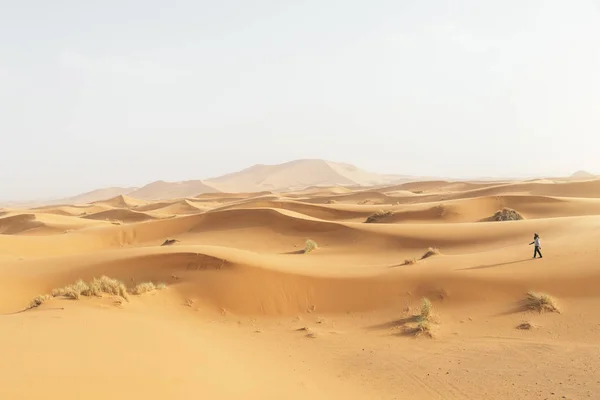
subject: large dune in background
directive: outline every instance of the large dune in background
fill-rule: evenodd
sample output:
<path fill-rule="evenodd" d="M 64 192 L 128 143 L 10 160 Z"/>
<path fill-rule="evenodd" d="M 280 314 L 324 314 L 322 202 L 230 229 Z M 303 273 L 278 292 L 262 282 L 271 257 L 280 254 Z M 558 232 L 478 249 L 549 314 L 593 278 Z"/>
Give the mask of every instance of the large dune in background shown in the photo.
<path fill-rule="evenodd" d="M 0 211 L 0 351 L 6 361 L 0 369 L 0 399 L 186 399 L 195 398 L 234 399 L 509 399 L 596 398 L 600 392 L 600 313 L 600 271 L 598 267 L 598 234 L 600 227 L 600 179 L 471 182 L 429 181 L 401 183 L 379 178 L 344 165 L 321 162 L 299 163 L 278 169 L 263 165 L 227 177 L 172 186 L 164 182 L 126 193 L 119 192 L 106 198 L 27 209 L 14 207 Z M 26 309 L 33 298 L 82 279 L 87 281 L 105 275 L 118 279 L 131 289 L 143 281 L 164 282 L 167 288 L 124 299 L 111 295 L 73 300 L 55 296 L 36 308 Z M 434 312 L 433 339 L 407 330 L 424 297 L 431 300 Z M 519 307 L 529 289 L 554 296 L 561 312 L 537 312 Z M 523 220 L 489 222 L 489 217 L 504 207 L 520 212 Z M 543 259 L 531 260 L 533 250 L 529 244 L 535 231 L 541 235 Z M 305 255 L 303 250 L 307 238 L 317 242 L 318 248 Z M 420 259 L 430 246 L 439 249 L 439 254 Z M 532 330 L 516 329 L 524 322 L 532 323 Z"/>

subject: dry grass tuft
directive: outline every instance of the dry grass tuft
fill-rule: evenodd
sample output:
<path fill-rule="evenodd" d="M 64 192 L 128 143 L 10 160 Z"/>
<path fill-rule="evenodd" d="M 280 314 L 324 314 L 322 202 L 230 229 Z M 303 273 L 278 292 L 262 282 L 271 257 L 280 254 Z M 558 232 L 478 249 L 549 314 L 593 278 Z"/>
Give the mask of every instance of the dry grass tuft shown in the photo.
<path fill-rule="evenodd" d="M 62 288 L 52 290 L 52 297 L 65 297 L 73 299 L 78 300 L 82 294 L 85 295 L 89 295 L 89 287 L 84 281 L 80 279 L 75 283 Z"/>
<path fill-rule="evenodd" d="M 375 223 L 383 219 L 392 215 L 393 213 L 390 211 L 386 211 L 380 210 L 371 215 L 366 219 L 365 223 Z"/>
<path fill-rule="evenodd" d="M 437 255 L 441 254 L 440 253 L 439 249 L 430 247 L 421 257 L 421 260 Z"/>
<path fill-rule="evenodd" d="M 305 242 L 304 254 L 307 254 L 316 249 L 318 249 L 318 247 L 317 243 L 309 239 Z"/>
<path fill-rule="evenodd" d="M 431 318 L 433 306 L 431 302 L 428 298 L 423 298 L 422 300 L 421 311 L 419 317 L 421 321 L 427 321 Z"/>
<path fill-rule="evenodd" d="M 140 295 L 146 293 L 151 292 L 156 290 L 156 286 L 151 282 L 144 282 L 137 285 L 133 288 L 132 293 L 136 295 Z"/>
<path fill-rule="evenodd" d="M 179 240 L 175 239 L 167 239 L 160 245 L 162 246 L 166 246 L 174 244 L 179 242 Z"/>
<path fill-rule="evenodd" d="M 560 312 L 556 303 L 555 299 L 548 295 L 544 293 L 538 293 L 529 291 L 525 300 L 525 304 L 527 308 L 536 310 L 541 313 L 545 311 L 552 312 Z"/>
<path fill-rule="evenodd" d="M 61 288 L 55 289 L 51 292 L 53 297 L 65 297 L 77 300 L 82 296 L 100 296 L 104 293 L 121 297 L 128 301 L 129 298 L 126 287 L 124 283 L 115 279 L 103 276 L 100 278 L 93 278 L 89 285 L 80 279 L 74 284 Z"/>
<path fill-rule="evenodd" d="M 406 258 L 403 264 L 404 265 L 413 265 L 417 263 L 417 259 L 414 257 L 410 258 Z"/>
<path fill-rule="evenodd" d="M 404 333 L 410 335 L 414 336 L 418 336 L 425 335 L 433 339 L 433 321 L 432 314 L 433 306 L 431 302 L 428 298 L 423 298 L 419 314 L 415 315 L 412 319 L 413 324 L 410 324 L 405 327 Z"/>
<path fill-rule="evenodd" d="M 336 204 L 337 202 L 336 200 L 330 199 L 328 200 L 327 200 L 326 204 Z"/>
<path fill-rule="evenodd" d="M 523 216 L 518 212 L 516 210 L 505 207 L 499 210 L 492 216 L 483 220 L 484 222 L 493 221 L 507 221 L 524 220 Z"/>
<path fill-rule="evenodd" d="M 52 296 L 48 295 L 39 295 L 33 299 L 27 308 L 28 309 L 30 309 L 35 308 L 40 306 L 48 300 L 52 298 Z"/>

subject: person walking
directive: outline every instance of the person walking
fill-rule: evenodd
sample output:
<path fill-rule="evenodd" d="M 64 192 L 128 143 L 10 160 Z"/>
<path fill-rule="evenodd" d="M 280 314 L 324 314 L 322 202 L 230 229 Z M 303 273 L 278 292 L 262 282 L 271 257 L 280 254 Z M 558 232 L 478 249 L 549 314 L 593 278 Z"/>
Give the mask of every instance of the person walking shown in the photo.
<path fill-rule="evenodd" d="M 541 244 L 539 235 L 536 233 L 534 233 L 534 241 L 530 243 L 530 245 L 534 245 L 534 253 L 533 258 L 537 258 L 536 257 L 539 253 L 539 258 L 544 258 L 542 257 L 541 248 Z"/>

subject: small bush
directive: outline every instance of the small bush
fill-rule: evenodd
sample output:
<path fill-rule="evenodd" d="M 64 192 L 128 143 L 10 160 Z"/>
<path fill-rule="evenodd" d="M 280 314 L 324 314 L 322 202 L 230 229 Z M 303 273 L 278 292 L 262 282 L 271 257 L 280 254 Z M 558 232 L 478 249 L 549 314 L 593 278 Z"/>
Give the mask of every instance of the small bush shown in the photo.
<path fill-rule="evenodd" d="M 524 219 L 520 213 L 513 209 L 507 208 L 505 207 L 498 211 L 492 216 L 483 221 L 509 221 L 522 220 Z"/>
<path fill-rule="evenodd" d="M 414 257 L 410 258 L 406 258 L 403 264 L 404 265 L 413 265 L 417 263 L 417 259 Z"/>
<path fill-rule="evenodd" d="M 57 297 L 61 296 L 77 300 L 83 295 L 89 296 L 90 290 L 88 285 L 84 281 L 80 279 L 75 284 L 69 285 L 63 288 L 55 289 L 51 292 L 53 297 Z"/>
<path fill-rule="evenodd" d="M 156 290 L 156 286 L 151 282 L 144 282 L 139 284 L 132 290 L 133 294 L 138 295 L 154 291 Z"/>
<path fill-rule="evenodd" d="M 540 312 L 540 313 L 545 311 L 554 312 L 559 312 L 559 310 L 555 300 L 550 296 L 544 293 L 538 293 L 530 291 L 527 294 L 525 302 L 526 306 L 530 309 L 534 309 Z"/>
<path fill-rule="evenodd" d="M 415 336 L 426 335 L 430 337 L 433 337 L 432 326 L 430 322 L 428 321 L 419 321 L 415 327 L 413 332 Z"/>
<path fill-rule="evenodd" d="M 431 247 L 422 255 L 421 259 L 425 259 L 440 254 L 440 252 L 437 248 L 433 248 Z"/>
<path fill-rule="evenodd" d="M 317 243 L 309 239 L 309 240 L 306 241 L 304 250 L 304 254 L 310 253 L 312 251 L 318 248 Z"/>
<path fill-rule="evenodd" d="M 415 336 L 425 335 L 433 338 L 433 330 L 432 311 L 433 307 L 431 302 L 428 298 L 423 298 L 419 314 L 415 315 L 410 319 L 412 323 L 405 326 L 404 329 L 404 334 Z"/>
<path fill-rule="evenodd" d="M 167 239 L 160 245 L 162 246 L 166 246 L 174 244 L 180 241 L 176 239 Z"/>
<path fill-rule="evenodd" d="M 374 223 L 379 221 L 393 214 L 391 211 L 385 211 L 381 210 L 371 215 L 366 219 L 365 223 Z"/>
<path fill-rule="evenodd" d="M 104 293 L 121 297 L 128 301 L 129 298 L 125 284 L 118 280 L 104 276 L 103 275 L 101 278 L 94 278 L 88 285 L 82 280 L 78 280 L 75 284 L 69 285 L 63 288 L 54 289 L 52 292 L 52 297 L 65 297 L 77 300 L 82 296 L 100 296 Z"/>
<path fill-rule="evenodd" d="M 422 321 L 429 321 L 430 317 L 431 317 L 432 311 L 433 306 L 431 302 L 428 298 L 423 298 L 422 301 L 421 310 L 419 316 L 419 320 Z"/>
<path fill-rule="evenodd" d="M 52 298 L 50 295 L 39 295 L 33 299 L 29 305 L 28 308 L 29 309 L 35 308 L 40 306 L 48 300 Z"/>
<path fill-rule="evenodd" d="M 162 290 L 166 289 L 167 285 L 164 283 L 161 282 L 156 285 L 156 290 Z"/>
<path fill-rule="evenodd" d="M 327 200 L 326 204 L 336 204 L 337 202 L 336 200 L 330 199 L 331 200 Z"/>

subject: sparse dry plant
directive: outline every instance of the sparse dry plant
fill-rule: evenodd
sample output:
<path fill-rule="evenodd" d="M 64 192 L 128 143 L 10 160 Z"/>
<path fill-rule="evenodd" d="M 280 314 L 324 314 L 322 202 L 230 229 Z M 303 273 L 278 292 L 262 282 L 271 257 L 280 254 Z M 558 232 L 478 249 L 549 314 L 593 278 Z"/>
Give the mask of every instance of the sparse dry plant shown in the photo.
<path fill-rule="evenodd" d="M 393 214 L 391 211 L 387 211 L 379 210 L 371 215 L 366 219 L 365 223 L 374 223 L 392 215 Z"/>
<path fill-rule="evenodd" d="M 430 318 L 432 313 L 433 306 L 431 302 L 428 298 L 423 298 L 422 301 L 421 308 L 419 316 L 420 321 L 429 321 Z"/>
<path fill-rule="evenodd" d="M 156 290 L 156 286 L 151 282 L 142 282 L 134 287 L 132 291 L 132 293 L 136 295 L 140 295 L 146 293 L 151 292 Z"/>
<path fill-rule="evenodd" d="M 421 260 L 437 255 L 441 254 L 440 253 L 439 249 L 431 247 L 421 256 Z"/>
<path fill-rule="evenodd" d="M 557 305 L 556 301 L 550 296 L 544 293 L 540 293 L 529 291 L 526 296 L 525 304 L 527 308 L 536 310 L 541 313 L 545 311 L 552 312 L 560 312 Z"/>
<path fill-rule="evenodd" d="M 433 336 L 432 326 L 430 321 L 419 321 L 415 327 L 414 330 L 414 335 L 416 336 L 425 335 L 430 337 L 434 337 Z"/>
<path fill-rule="evenodd" d="M 505 207 L 497 211 L 493 216 L 482 220 L 486 222 L 493 221 L 509 221 L 524 220 L 523 216 L 515 210 L 510 208 Z"/>
<path fill-rule="evenodd" d="M 317 243 L 312 240 L 308 239 L 305 243 L 304 254 L 307 254 L 318 248 L 318 247 Z"/>
<path fill-rule="evenodd" d="M 32 300 L 27 308 L 28 309 L 30 309 L 35 308 L 40 306 L 48 300 L 52 298 L 51 297 L 50 295 L 38 295 Z"/>
<path fill-rule="evenodd" d="M 425 335 L 433 338 L 433 325 L 432 314 L 433 306 L 431 302 L 428 298 L 424 298 L 423 297 L 419 314 L 413 316 L 412 319 L 413 323 L 406 326 L 404 331 L 406 335 L 407 334 L 415 336 Z"/>
<path fill-rule="evenodd" d="M 416 257 L 406 258 L 403 264 L 404 265 L 413 265 L 417 263 L 417 259 L 415 258 Z"/>
<path fill-rule="evenodd" d="M 91 282 L 87 284 L 81 279 L 74 284 L 61 288 L 55 289 L 51 292 L 53 297 L 65 297 L 77 300 L 82 296 L 100 296 L 104 293 L 122 297 L 128 301 L 128 296 L 127 289 L 124 283 L 116 279 L 110 278 L 106 276 L 102 276 L 101 278 L 93 278 Z"/>

